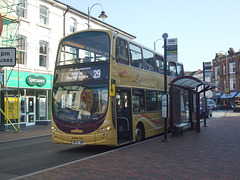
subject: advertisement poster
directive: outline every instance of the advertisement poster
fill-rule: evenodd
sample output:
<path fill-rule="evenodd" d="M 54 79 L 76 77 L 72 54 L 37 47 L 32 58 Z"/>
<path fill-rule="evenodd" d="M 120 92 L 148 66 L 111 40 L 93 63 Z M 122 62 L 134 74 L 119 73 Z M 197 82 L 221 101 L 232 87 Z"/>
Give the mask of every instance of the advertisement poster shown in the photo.
<path fill-rule="evenodd" d="M 45 113 L 47 112 L 45 112 L 46 104 L 46 97 L 40 97 L 39 104 L 39 113 L 40 117 L 45 117 Z"/>

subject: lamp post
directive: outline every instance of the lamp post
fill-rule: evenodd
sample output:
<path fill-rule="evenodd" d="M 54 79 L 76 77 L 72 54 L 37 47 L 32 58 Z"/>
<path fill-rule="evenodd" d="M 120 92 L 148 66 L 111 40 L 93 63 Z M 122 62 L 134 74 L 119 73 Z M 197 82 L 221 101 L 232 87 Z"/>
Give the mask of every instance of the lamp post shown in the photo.
<path fill-rule="evenodd" d="M 154 51 L 156 51 L 156 45 L 157 41 L 162 40 L 163 40 L 161 37 L 159 40 L 158 38 L 155 42 L 154 40 Z"/>
<path fill-rule="evenodd" d="M 223 51 L 219 51 L 217 54 L 222 53 L 226 54 L 225 55 L 226 66 L 225 64 L 226 71 L 226 79 L 225 90 L 228 89 L 228 72 L 227 59 L 227 52 Z M 228 96 L 226 99 L 226 109 L 228 112 Z M 218 62 L 218 57 L 217 60 Z"/>
<path fill-rule="evenodd" d="M 103 9 L 103 6 L 99 3 L 95 3 L 95 4 L 90 7 L 90 9 L 88 6 L 88 29 L 90 29 L 90 17 L 91 9 L 96 5 L 100 5 L 102 9 L 101 14 L 97 17 L 102 18 L 104 19 L 108 17 L 105 13 Z"/>

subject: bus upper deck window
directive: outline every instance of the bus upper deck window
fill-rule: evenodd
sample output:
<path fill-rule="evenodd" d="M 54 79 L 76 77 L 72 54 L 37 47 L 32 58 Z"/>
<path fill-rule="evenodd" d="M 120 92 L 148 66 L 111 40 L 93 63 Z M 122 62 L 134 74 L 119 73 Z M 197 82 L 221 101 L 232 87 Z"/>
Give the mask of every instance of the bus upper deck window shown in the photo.
<path fill-rule="evenodd" d="M 127 65 L 129 64 L 128 49 L 128 45 L 127 41 L 124 40 L 120 38 L 117 38 L 116 43 L 116 59 L 117 63 L 119 63 Z"/>
<path fill-rule="evenodd" d="M 131 61 L 131 65 L 135 67 L 143 69 L 141 68 L 143 68 L 142 57 L 141 48 L 138 46 L 131 44 L 130 45 L 130 51 Z"/>
<path fill-rule="evenodd" d="M 144 69 L 150 71 L 154 71 L 155 69 L 154 70 L 155 65 L 155 61 L 153 52 L 149 51 L 145 49 L 143 49 L 143 65 Z"/>

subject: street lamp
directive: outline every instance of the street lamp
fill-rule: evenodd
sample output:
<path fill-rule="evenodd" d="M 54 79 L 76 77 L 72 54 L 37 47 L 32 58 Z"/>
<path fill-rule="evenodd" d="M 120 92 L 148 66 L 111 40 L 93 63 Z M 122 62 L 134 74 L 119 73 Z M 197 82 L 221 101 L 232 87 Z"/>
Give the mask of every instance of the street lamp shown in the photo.
<path fill-rule="evenodd" d="M 227 52 L 223 51 L 219 51 L 217 54 L 222 53 L 226 54 L 225 55 L 226 66 L 225 64 L 226 71 L 226 78 L 225 91 L 228 89 L 228 73 L 227 60 Z M 226 99 L 226 109 L 228 112 L 228 96 Z M 218 61 L 218 57 L 216 60 Z"/>
<path fill-rule="evenodd" d="M 159 40 L 158 38 L 155 42 L 154 40 L 154 51 L 156 51 L 156 45 L 157 41 L 162 40 L 163 40 L 161 37 Z"/>
<path fill-rule="evenodd" d="M 103 9 L 103 6 L 99 3 L 95 3 L 95 4 L 91 6 L 91 8 L 88 7 L 88 29 L 90 29 L 90 13 L 92 8 L 96 5 L 100 5 L 102 8 L 101 14 L 97 17 L 102 18 L 104 19 L 108 17 L 105 13 Z"/>

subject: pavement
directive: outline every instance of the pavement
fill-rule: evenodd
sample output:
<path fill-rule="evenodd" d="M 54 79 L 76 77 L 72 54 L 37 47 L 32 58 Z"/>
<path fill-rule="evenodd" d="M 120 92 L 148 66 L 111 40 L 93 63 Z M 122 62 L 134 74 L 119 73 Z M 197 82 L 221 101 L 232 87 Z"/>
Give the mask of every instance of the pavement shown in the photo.
<path fill-rule="evenodd" d="M 169 142 L 162 142 L 164 136 L 158 136 L 144 141 L 140 143 L 135 143 L 84 159 L 79 160 L 41 171 L 30 174 L 26 176 L 19 177 L 14 179 L 35 180 L 48 180 L 56 179 L 60 180 L 71 179 L 127 179 L 135 180 L 142 179 L 158 179 L 197 180 L 201 179 L 208 180 L 223 179 L 240 180 L 240 174 L 239 168 L 240 162 L 240 113 L 227 112 L 223 111 L 213 113 L 213 118 L 209 118 L 207 122 L 207 127 L 201 127 L 201 132 L 197 134 L 195 130 L 185 130 L 182 136 L 172 137 L 169 133 L 168 138 Z M 15 139 L 36 137 L 38 132 L 39 136 L 50 135 L 50 126 L 40 126 L 23 129 L 21 133 L 7 132 L 0 132 L 0 141 L 17 140 Z M 18 136 L 18 138 L 13 138 L 13 136 Z"/>
<path fill-rule="evenodd" d="M 31 138 L 42 136 L 52 135 L 51 134 L 51 126 L 49 125 L 37 125 L 33 126 L 30 126 L 19 129 L 18 132 L 13 128 L 11 127 L 7 128 L 10 130 L 6 131 L 0 131 L 0 143 L 2 142 L 18 140 L 22 139 Z"/>

